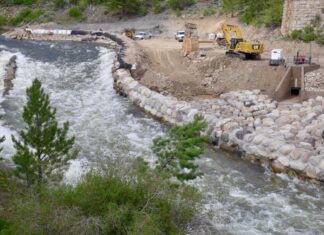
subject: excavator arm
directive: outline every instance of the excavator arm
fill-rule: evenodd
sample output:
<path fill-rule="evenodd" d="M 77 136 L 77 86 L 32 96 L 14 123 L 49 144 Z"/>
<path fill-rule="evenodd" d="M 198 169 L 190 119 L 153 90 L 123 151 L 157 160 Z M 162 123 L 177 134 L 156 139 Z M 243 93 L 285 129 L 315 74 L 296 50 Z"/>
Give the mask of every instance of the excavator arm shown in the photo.
<path fill-rule="evenodd" d="M 243 35 L 241 30 L 236 26 L 227 24 L 223 24 L 222 26 L 222 30 L 224 34 L 224 36 L 226 40 L 229 45 L 231 44 L 231 39 L 234 38 L 239 39 L 243 39 Z"/>

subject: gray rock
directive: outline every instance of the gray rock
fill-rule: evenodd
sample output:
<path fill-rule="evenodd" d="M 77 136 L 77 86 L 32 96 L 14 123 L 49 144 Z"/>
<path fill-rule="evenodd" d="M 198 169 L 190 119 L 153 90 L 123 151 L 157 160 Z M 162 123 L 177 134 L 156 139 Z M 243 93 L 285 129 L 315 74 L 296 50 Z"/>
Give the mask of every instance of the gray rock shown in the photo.
<path fill-rule="evenodd" d="M 221 138 L 222 141 L 226 143 L 229 142 L 229 134 L 227 133 L 222 133 Z"/>

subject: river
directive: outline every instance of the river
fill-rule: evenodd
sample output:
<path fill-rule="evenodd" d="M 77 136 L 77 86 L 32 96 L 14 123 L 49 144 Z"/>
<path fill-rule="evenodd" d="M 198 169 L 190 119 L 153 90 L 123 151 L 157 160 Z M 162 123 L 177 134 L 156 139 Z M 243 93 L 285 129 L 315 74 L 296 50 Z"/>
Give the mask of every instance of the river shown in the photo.
<path fill-rule="evenodd" d="M 0 97 L 0 135 L 6 135 L 7 139 L 4 145 L 4 154 L 9 160 L 14 151 L 10 138 L 11 134 L 15 135 L 23 126 L 21 115 L 23 106 L 26 101 L 25 89 L 31 85 L 33 79 L 37 78 L 42 81 L 45 91 L 49 94 L 53 106 L 57 108 L 57 117 L 60 123 L 70 121 L 70 134 L 76 135 L 76 144 L 80 149 L 80 154 L 78 159 L 72 162 L 70 168 L 65 174 L 65 181 L 69 183 L 75 183 L 91 164 L 101 159 L 119 157 L 131 158 L 144 157 L 146 161 L 153 163 L 155 158 L 150 149 L 152 140 L 155 136 L 167 134 L 168 128 L 142 112 L 131 104 L 127 99 L 116 94 L 113 89 L 113 81 L 111 71 L 113 60 L 115 56 L 114 52 L 108 49 L 89 44 L 61 42 L 33 42 L 9 40 L 0 37 L 0 79 L 2 80 L 5 73 L 5 65 L 13 55 L 17 55 L 17 76 L 14 82 L 14 88 L 7 97 Z M 196 223 L 187 231 L 190 234 L 324 234 L 324 187 L 312 184 L 295 179 L 290 179 L 285 175 L 276 175 L 262 167 L 240 159 L 209 148 L 204 156 L 198 162 L 205 176 L 190 183 L 199 188 L 204 195 L 203 208 Z M 1 84 L 0 89 L 1 95 L 3 88 Z"/>

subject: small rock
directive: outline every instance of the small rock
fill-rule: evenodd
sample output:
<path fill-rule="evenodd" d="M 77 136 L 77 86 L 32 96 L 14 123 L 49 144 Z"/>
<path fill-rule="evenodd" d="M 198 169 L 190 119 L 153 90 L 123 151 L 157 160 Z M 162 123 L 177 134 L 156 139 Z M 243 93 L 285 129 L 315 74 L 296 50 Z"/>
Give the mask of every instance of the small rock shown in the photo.
<path fill-rule="evenodd" d="M 282 146 L 279 151 L 280 151 L 280 153 L 286 156 L 293 151 L 295 147 L 292 145 L 286 144 Z"/>
<path fill-rule="evenodd" d="M 224 151 L 232 153 L 236 151 L 237 147 L 238 146 L 233 145 L 229 145 L 225 143 L 223 143 L 220 145 L 220 149 Z"/>
<path fill-rule="evenodd" d="M 240 130 L 236 131 L 235 135 L 237 139 L 238 139 L 242 140 L 244 136 L 243 130 Z"/>
<path fill-rule="evenodd" d="M 286 168 L 279 162 L 275 161 L 274 160 L 271 164 L 271 168 L 274 173 L 284 173 Z"/>
<path fill-rule="evenodd" d="M 255 161 L 256 159 L 256 157 L 254 155 L 250 154 L 246 154 L 244 157 L 245 160 L 251 161 Z"/>
<path fill-rule="evenodd" d="M 318 172 L 318 171 L 315 167 L 311 166 L 308 166 L 306 169 L 306 174 L 309 178 L 313 178 L 313 179 L 317 178 Z"/>
<path fill-rule="evenodd" d="M 278 162 L 279 162 L 283 165 L 287 167 L 289 166 L 289 158 L 288 158 L 285 156 L 281 156 L 278 158 Z"/>
<path fill-rule="evenodd" d="M 229 134 L 227 133 L 222 133 L 221 138 L 222 141 L 226 143 L 229 141 Z"/>

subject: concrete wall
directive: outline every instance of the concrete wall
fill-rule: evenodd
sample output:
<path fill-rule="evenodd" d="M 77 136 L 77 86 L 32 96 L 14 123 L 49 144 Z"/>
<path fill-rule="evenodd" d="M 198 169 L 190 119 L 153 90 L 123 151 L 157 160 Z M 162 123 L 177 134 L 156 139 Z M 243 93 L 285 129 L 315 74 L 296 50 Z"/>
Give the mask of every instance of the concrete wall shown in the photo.
<path fill-rule="evenodd" d="M 280 101 L 289 97 L 290 93 L 291 83 L 292 71 L 292 67 L 289 67 L 278 85 L 275 91 L 274 95 L 274 99 L 278 101 Z"/>
<path fill-rule="evenodd" d="M 320 92 L 308 91 L 305 90 L 305 73 L 313 71 L 321 67 L 315 63 L 314 65 L 292 66 L 289 67 L 278 85 L 275 91 L 274 95 L 274 99 L 278 101 L 281 101 L 290 97 L 291 95 L 291 88 L 296 86 L 301 88 L 300 93 L 301 98 L 302 100 L 310 98 L 314 98 L 318 96 L 324 96 L 324 92 Z M 297 79 L 297 84 L 295 84 L 295 79 Z"/>
<path fill-rule="evenodd" d="M 282 34 L 286 35 L 290 33 L 295 29 L 301 29 L 305 27 L 317 14 L 321 15 L 322 19 L 324 19 L 324 11 L 323 13 L 324 5 L 324 0 L 285 0 L 282 25 L 281 30 Z"/>

